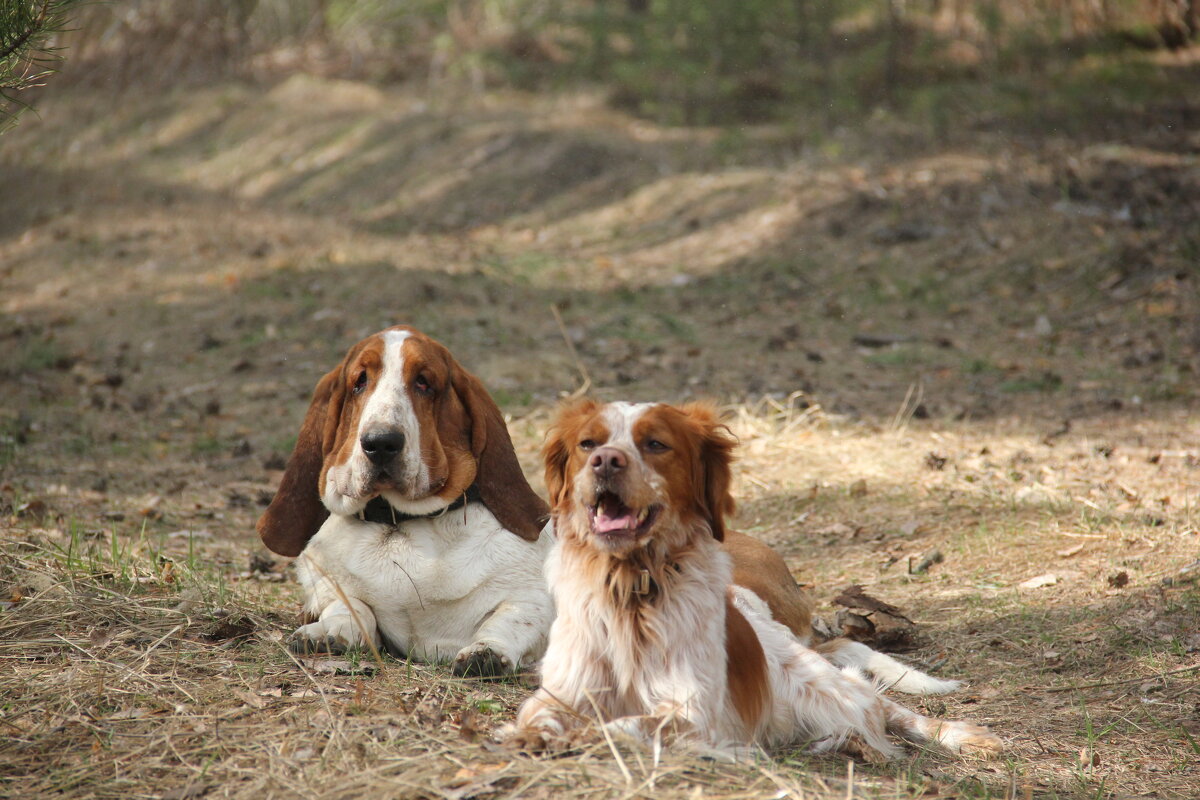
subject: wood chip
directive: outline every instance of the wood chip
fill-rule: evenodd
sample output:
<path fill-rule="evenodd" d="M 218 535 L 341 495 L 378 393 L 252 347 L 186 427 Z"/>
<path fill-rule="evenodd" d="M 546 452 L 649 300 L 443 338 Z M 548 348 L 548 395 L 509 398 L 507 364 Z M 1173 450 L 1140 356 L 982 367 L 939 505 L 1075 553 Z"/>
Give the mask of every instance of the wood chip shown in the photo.
<path fill-rule="evenodd" d="M 1059 582 L 1058 576 L 1052 573 L 1047 573 L 1029 579 L 1019 584 L 1019 588 L 1026 589 L 1036 589 L 1054 585 Z"/>
<path fill-rule="evenodd" d="M 1057 552 L 1058 557 L 1063 558 L 1069 558 L 1079 553 L 1085 548 L 1085 543 L 1081 543 Z"/>
<path fill-rule="evenodd" d="M 944 561 L 944 557 L 940 550 L 934 549 L 925 554 L 910 570 L 910 574 L 920 574 L 925 572 L 934 565 Z"/>

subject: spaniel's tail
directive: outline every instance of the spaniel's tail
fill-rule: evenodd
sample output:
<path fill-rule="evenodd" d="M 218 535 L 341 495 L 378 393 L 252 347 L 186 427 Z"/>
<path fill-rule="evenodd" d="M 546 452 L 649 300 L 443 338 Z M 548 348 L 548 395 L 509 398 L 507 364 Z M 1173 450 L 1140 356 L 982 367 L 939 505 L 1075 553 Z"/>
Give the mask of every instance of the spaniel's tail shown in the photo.
<path fill-rule="evenodd" d="M 837 638 L 817 645 L 814 649 L 835 665 L 841 667 L 855 667 L 869 673 L 883 689 L 891 689 L 910 694 L 939 695 L 951 692 L 963 686 L 961 681 L 941 679 L 927 674 L 892 657 L 874 650 L 864 644 L 843 638 Z"/>

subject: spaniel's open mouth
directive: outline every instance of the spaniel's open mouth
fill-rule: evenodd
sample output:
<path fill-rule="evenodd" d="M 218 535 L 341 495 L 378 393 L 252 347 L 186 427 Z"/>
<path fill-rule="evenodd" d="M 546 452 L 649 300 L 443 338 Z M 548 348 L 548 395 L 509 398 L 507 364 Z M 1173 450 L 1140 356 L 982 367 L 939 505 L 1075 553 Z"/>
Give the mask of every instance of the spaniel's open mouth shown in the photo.
<path fill-rule="evenodd" d="M 595 535 L 614 538 L 628 536 L 636 536 L 646 532 L 652 527 L 661 509 L 658 505 L 650 506 L 639 511 L 629 508 L 615 493 L 604 491 L 599 493 L 595 504 L 589 507 L 589 515 L 592 531 Z"/>

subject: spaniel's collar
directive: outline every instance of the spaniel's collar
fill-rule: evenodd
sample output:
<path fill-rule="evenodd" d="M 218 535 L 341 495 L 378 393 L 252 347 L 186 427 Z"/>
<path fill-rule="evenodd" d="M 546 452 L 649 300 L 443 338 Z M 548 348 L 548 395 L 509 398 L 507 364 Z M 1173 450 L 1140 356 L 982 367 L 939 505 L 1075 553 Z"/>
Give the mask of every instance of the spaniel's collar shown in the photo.
<path fill-rule="evenodd" d="M 397 509 L 380 496 L 371 499 L 365 507 L 356 516 L 363 521 L 396 526 L 402 523 L 413 520 L 435 518 L 464 506 L 469 502 L 476 502 L 481 500 L 480 489 L 473 483 L 465 492 L 450 504 L 436 511 L 424 514 L 413 514 Z"/>
<path fill-rule="evenodd" d="M 650 571 L 646 569 L 640 569 L 636 582 L 632 590 L 632 595 L 651 599 L 661 593 L 661 588 L 658 583 L 651 575 Z M 679 563 L 675 562 L 671 562 L 667 565 L 677 573 L 681 573 L 682 569 Z"/>

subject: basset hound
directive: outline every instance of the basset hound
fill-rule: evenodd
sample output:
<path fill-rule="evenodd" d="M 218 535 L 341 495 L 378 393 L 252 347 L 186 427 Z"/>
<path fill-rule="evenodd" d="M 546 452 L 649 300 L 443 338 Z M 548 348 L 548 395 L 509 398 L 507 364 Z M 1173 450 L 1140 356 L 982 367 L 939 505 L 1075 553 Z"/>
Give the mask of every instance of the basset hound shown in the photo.
<path fill-rule="evenodd" d="M 500 734 L 522 748 L 537 750 L 567 739 L 584 718 L 598 720 L 611 730 L 644 741 L 661 734 L 709 748 L 734 749 L 806 743 L 818 750 L 853 748 L 866 755 L 890 757 L 899 753 L 887 734 L 985 755 L 1000 751 L 1000 741 L 983 726 L 922 716 L 881 695 L 859 667 L 893 669 L 896 662 L 863 646 L 810 647 L 807 611 L 780 594 L 785 584 L 760 569 L 747 576 L 744 554 L 748 539 L 726 530 L 725 517 L 735 509 L 729 488 L 734 441 L 709 406 L 584 402 L 562 411 L 549 432 L 542 454 L 557 538 L 546 568 L 557 611 L 541 667 L 541 688 L 522 705 L 515 723 Z M 910 689 L 942 688 L 923 674 Z"/>
<path fill-rule="evenodd" d="M 455 675 L 489 675 L 517 671 L 541 656 L 554 612 L 542 572 L 552 533 L 543 529 L 548 509 L 523 476 L 501 412 L 478 379 L 460 365 L 446 347 L 411 327 L 396 326 L 368 337 L 351 347 L 342 362 L 318 382 L 278 490 L 256 527 L 265 545 L 278 554 L 297 557 L 297 574 L 306 594 L 304 623 L 289 642 L 295 652 L 340 652 L 352 647 L 386 648 L 391 654 L 429 662 L 451 661 Z"/>

